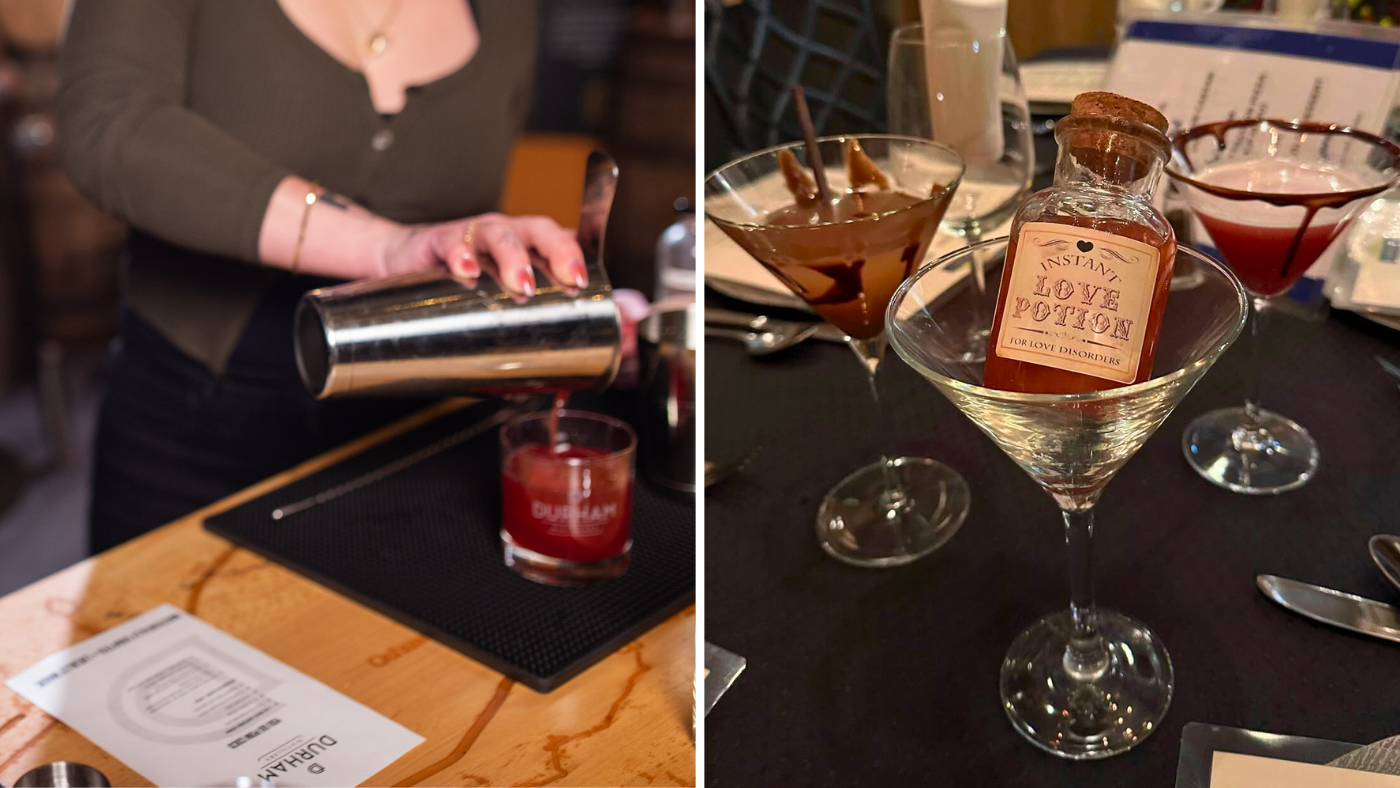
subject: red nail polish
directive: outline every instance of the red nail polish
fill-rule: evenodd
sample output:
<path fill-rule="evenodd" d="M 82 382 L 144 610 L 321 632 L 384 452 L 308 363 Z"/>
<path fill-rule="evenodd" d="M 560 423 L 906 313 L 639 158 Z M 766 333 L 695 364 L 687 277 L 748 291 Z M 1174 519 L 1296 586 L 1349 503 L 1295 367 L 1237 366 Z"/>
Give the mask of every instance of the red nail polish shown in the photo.
<path fill-rule="evenodd" d="M 574 274 L 574 284 L 581 289 L 587 286 L 588 281 L 584 265 L 581 260 L 576 260 L 571 263 Z"/>
<path fill-rule="evenodd" d="M 523 269 L 518 277 L 522 293 L 528 297 L 534 296 L 536 290 L 533 272 L 528 269 Z"/>

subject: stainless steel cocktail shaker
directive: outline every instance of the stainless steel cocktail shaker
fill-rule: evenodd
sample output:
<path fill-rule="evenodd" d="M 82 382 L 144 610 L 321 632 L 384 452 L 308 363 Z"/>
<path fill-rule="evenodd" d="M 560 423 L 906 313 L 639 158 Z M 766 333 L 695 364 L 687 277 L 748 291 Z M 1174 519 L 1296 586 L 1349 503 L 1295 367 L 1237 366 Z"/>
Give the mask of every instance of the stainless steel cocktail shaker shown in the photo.
<path fill-rule="evenodd" d="M 574 298 L 556 287 L 543 287 L 527 302 L 519 304 L 492 282 L 472 289 L 447 274 L 426 273 L 318 290 L 305 295 L 296 320 L 297 360 L 304 383 L 319 399 L 339 395 L 388 396 L 437 396 L 603 387 L 611 382 L 619 361 L 620 320 L 601 269 L 590 269 L 590 289 Z"/>
<path fill-rule="evenodd" d="M 602 263 L 602 241 L 617 179 L 617 167 L 608 154 L 596 151 L 589 156 L 578 235 L 590 284 L 581 291 L 542 279 L 534 297 L 520 302 L 484 273 L 474 288 L 444 272 L 425 272 L 316 290 L 305 294 L 297 312 L 295 331 L 296 355 L 303 382 L 318 398 L 337 396 L 442 396 L 475 393 L 502 394 L 528 391 L 603 388 L 612 381 L 621 359 L 621 322 Z"/>

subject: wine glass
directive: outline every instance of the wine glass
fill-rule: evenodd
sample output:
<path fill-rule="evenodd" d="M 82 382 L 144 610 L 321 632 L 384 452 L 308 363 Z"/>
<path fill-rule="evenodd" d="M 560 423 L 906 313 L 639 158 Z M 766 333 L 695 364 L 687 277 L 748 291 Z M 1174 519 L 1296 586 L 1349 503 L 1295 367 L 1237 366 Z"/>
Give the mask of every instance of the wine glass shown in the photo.
<path fill-rule="evenodd" d="M 898 27 L 891 36 L 887 85 L 889 132 L 939 141 L 957 150 L 967 164 L 967 173 L 943 220 L 942 228 L 975 244 L 1011 216 L 1031 187 L 1034 169 L 1034 152 L 1029 109 L 1011 40 L 1003 30 L 989 40 L 978 39 L 967 28 L 941 25 L 927 32 L 920 22 Z M 972 322 L 963 351 L 971 362 L 984 357 L 991 325 L 991 314 L 977 314 Z M 978 292 L 986 290 L 981 260 L 968 258 Z"/>
<path fill-rule="evenodd" d="M 1069 555 L 1070 610 L 1044 617 L 1015 638 L 1001 665 L 1001 702 L 1015 729 L 1033 744 L 1057 756 L 1076 760 L 1105 758 L 1133 747 L 1157 729 L 1169 705 L 1174 683 L 1173 663 L 1160 639 L 1147 626 L 1116 612 L 1094 608 L 1090 562 L 1093 508 L 1108 483 L 1242 331 L 1248 310 L 1243 286 L 1229 268 L 1188 247 L 1179 247 L 1176 255 L 1198 262 L 1203 272 L 1200 286 L 1170 296 L 1162 319 L 1152 378 L 1136 384 L 1081 394 L 1027 394 L 983 387 L 983 363 L 967 361 L 962 354 L 962 320 L 969 298 L 982 298 L 993 307 L 1009 241 L 1004 236 L 948 254 L 909 278 L 894 295 L 886 315 L 890 340 L 897 353 L 955 405 L 1052 496 L 1061 509 Z M 989 292 L 979 293 L 962 282 L 950 288 L 937 269 L 965 262 L 976 254 L 988 260 Z"/>
<path fill-rule="evenodd" d="M 835 215 L 809 211 L 810 221 L 783 218 L 796 201 L 785 180 L 781 160 L 790 155 L 808 169 L 807 149 L 800 141 L 760 151 L 728 163 L 705 178 L 706 216 L 828 321 L 842 330 L 864 371 L 878 406 L 877 372 L 885 354 L 884 313 L 893 292 L 921 262 L 964 172 L 959 155 L 945 145 L 908 137 L 868 134 L 817 139 L 821 162 L 833 194 L 869 202 L 870 209 Z M 966 515 L 970 497 L 966 482 L 953 470 L 928 458 L 883 457 L 840 481 L 824 498 L 817 515 L 817 534 L 823 549 L 835 558 L 860 567 L 885 567 L 907 564 L 936 549 L 956 532 Z M 850 141 L 855 141 L 889 182 L 889 190 L 853 189 L 846 159 Z M 894 201 L 880 207 L 874 200 Z"/>
<path fill-rule="evenodd" d="M 1368 133 L 1342 126 L 1261 119 L 1242 119 L 1198 126 L 1173 137 L 1174 155 L 1166 173 L 1182 185 L 1192 211 L 1207 229 L 1220 254 L 1244 283 L 1253 304 L 1251 327 L 1253 363 L 1244 406 L 1214 410 L 1193 421 L 1182 438 L 1187 460 L 1200 475 L 1226 489 L 1247 494 L 1276 494 L 1300 487 L 1314 476 L 1319 460 L 1318 445 L 1302 425 L 1259 406 L 1261 338 L 1272 301 L 1288 291 L 1347 226 L 1368 199 L 1400 183 L 1400 146 Z"/>

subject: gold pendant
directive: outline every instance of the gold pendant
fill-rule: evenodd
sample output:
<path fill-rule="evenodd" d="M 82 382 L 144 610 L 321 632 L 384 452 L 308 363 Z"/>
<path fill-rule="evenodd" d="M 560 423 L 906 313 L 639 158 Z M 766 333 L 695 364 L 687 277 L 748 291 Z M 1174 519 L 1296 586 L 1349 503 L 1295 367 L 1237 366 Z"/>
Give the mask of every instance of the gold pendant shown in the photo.
<path fill-rule="evenodd" d="M 376 57 L 382 54 L 387 48 L 389 44 L 389 38 L 383 33 L 376 33 L 367 41 L 367 49 L 369 54 Z"/>

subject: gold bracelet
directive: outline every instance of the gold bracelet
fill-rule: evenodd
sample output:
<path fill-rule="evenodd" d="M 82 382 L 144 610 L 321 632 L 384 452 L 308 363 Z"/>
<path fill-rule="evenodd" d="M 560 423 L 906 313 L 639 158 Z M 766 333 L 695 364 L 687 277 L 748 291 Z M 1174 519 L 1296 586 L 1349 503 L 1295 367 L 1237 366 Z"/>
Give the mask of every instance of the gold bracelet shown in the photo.
<path fill-rule="evenodd" d="M 302 216 L 290 271 L 294 275 L 299 272 L 301 254 L 304 243 L 312 206 L 320 199 L 321 193 L 319 185 L 313 181 L 310 188 L 305 197 L 305 208 Z"/>

